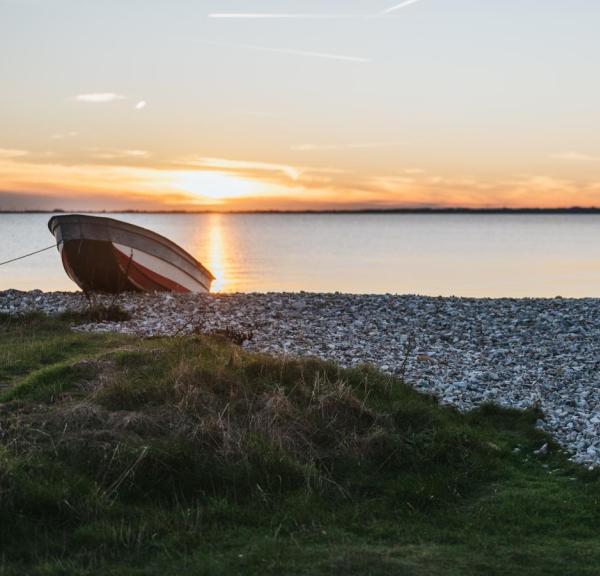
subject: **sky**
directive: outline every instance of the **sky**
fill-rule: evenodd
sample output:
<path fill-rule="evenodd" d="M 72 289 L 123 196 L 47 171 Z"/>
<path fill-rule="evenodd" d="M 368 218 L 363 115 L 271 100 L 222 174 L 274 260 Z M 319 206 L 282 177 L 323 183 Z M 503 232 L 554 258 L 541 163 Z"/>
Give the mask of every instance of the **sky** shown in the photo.
<path fill-rule="evenodd" d="M 203 0 L 0 0 L 0 209 L 120 210 L 124 209 L 251 210 L 349 209 L 408 207 L 545 207 L 600 206 L 600 2 L 583 0 Z"/>

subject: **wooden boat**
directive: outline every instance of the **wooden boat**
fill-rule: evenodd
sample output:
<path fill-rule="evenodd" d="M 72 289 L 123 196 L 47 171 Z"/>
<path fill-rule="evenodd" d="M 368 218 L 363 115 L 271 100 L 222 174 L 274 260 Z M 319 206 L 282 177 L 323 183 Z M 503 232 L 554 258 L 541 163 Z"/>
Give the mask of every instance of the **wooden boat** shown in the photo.
<path fill-rule="evenodd" d="M 82 290 L 115 293 L 130 291 L 152 292 L 159 291 L 208 293 L 214 276 L 200 262 L 176 244 L 161 235 L 141 227 L 110 218 L 74 214 L 53 216 L 48 223 L 49 230 L 55 237 L 65 270 L 69 276 Z"/>

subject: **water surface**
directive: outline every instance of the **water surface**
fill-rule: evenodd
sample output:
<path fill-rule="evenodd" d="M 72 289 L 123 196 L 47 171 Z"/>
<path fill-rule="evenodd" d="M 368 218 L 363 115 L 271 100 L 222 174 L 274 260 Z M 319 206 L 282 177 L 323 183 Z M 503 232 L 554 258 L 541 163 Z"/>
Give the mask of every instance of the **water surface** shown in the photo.
<path fill-rule="evenodd" d="M 600 215 L 503 215 L 307 214 L 203 214 L 199 215 L 121 214 L 113 217 L 152 229 L 174 240 L 205 264 L 217 276 L 214 291 L 335 291 L 355 293 L 400 293 L 486 297 L 561 296 L 567 297 L 600 296 Z M 57 252 L 52 250 L 0 268 L 0 289 L 77 290 L 64 272 Z M 50 245 L 54 241 L 47 228 L 48 214 L 0 214 L 0 229 L 4 233 L 0 249 L 0 261 Z"/>

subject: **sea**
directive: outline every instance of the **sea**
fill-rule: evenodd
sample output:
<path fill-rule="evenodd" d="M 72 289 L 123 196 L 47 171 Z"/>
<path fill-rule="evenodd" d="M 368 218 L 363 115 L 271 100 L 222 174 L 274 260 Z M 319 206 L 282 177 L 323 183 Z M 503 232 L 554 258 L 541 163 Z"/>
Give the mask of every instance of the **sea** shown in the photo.
<path fill-rule="evenodd" d="M 179 244 L 204 264 L 217 277 L 212 287 L 215 292 L 319 292 L 412 294 L 436 296 L 485 297 L 600 297 L 600 215 L 594 214 L 225 214 L 168 214 L 126 213 L 109 216 L 154 230 Z M 54 248 L 0 267 L 0 289 L 71 291 L 78 289 L 64 272 L 57 250 Z M 0 262 L 51 246 L 54 240 L 46 226 L 51 214 L 0 214 Z"/>

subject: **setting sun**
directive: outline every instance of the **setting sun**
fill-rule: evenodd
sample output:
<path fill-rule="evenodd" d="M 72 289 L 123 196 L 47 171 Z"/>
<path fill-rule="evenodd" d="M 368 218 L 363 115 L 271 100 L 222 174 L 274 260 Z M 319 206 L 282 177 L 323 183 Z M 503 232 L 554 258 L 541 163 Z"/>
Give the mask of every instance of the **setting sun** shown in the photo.
<path fill-rule="evenodd" d="M 172 185 L 176 189 L 191 194 L 199 200 L 205 202 L 218 204 L 226 199 L 243 198 L 260 194 L 260 188 L 257 183 L 237 177 L 217 172 L 203 171 L 176 172 Z"/>

